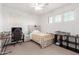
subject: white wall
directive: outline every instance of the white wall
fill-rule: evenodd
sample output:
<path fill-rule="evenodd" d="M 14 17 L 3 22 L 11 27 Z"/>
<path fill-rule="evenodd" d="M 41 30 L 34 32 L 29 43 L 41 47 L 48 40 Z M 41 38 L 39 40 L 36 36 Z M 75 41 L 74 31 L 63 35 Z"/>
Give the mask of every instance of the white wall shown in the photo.
<path fill-rule="evenodd" d="M 28 27 L 27 29 L 28 25 L 31 25 L 38 24 L 38 20 L 36 15 L 32 15 L 22 11 L 12 8 L 8 7 L 3 5 L 3 9 L 2 7 L 3 13 L 2 12 L 3 20 L 3 31 L 10 31 L 12 26 L 13 28 L 15 26 L 16 27 L 17 26 L 22 27 L 24 33 L 27 33 L 28 29 Z"/>
<path fill-rule="evenodd" d="M 2 4 L 0 4 L 0 33 L 2 30 Z"/>
<path fill-rule="evenodd" d="M 49 14 L 43 15 L 41 16 L 41 20 L 40 25 L 41 23 L 41 28 L 42 32 L 47 32 L 52 33 L 56 31 L 62 31 L 71 32 L 71 34 L 79 34 L 79 4 L 69 4 L 71 5 L 67 5 L 60 8 L 57 8 L 57 9 L 53 11 L 48 13 Z M 70 10 L 74 10 L 75 12 L 75 20 L 74 21 L 66 22 L 56 23 L 48 24 L 48 17 L 51 16 L 58 14 L 61 14 L 67 11 L 69 11 Z"/>
<path fill-rule="evenodd" d="M 2 23 L 1 27 L 2 25 L 3 27 L 3 31 L 11 30 L 11 27 L 16 26 L 21 26 L 22 27 L 24 32 L 26 33 L 28 31 L 27 28 L 28 26 L 26 25 L 30 25 L 39 24 L 41 25 L 41 28 L 42 32 L 49 32 L 53 33 L 53 32 L 58 30 L 63 31 L 71 32 L 72 34 L 76 33 L 74 34 L 78 33 L 79 35 L 79 26 L 78 28 L 79 20 L 79 4 L 70 4 L 69 6 L 69 4 L 66 6 L 64 6 L 60 8 L 57 8 L 57 9 L 50 12 L 44 15 L 38 16 L 32 14 L 32 15 L 22 11 L 15 9 L 4 6 L 2 8 L 2 17 L 3 15 L 2 20 L 0 20 L 1 23 L 0 24 Z M 70 11 L 68 10 L 74 10 L 75 12 L 75 20 L 70 22 L 64 22 L 58 23 L 48 24 L 48 17 L 51 16 L 58 14 L 61 14 L 66 11 Z M 0 14 L 1 15 L 1 12 Z M 1 19 L 1 16 L 0 17 Z"/>

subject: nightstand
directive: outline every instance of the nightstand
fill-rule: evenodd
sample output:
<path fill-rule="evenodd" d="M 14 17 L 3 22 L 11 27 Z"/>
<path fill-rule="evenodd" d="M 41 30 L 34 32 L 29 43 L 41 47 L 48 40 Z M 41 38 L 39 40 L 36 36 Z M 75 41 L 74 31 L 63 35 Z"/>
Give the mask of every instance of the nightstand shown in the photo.
<path fill-rule="evenodd" d="M 30 41 L 31 39 L 30 40 L 30 35 L 28 34 L 26 34 L 24 38 L 24 41 Z"/>

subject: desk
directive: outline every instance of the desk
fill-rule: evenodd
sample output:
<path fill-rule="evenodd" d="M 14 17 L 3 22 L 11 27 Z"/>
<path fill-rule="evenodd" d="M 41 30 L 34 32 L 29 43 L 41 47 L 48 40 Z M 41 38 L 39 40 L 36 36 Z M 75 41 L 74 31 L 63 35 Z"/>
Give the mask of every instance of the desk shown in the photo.
<path fill-rule="evenodd" d="M 7 36 L 0 36 L 1 45 L 0 48 L 0 54 L 5 54 L 6 48 L 7 50 L 7 44 L 8 44 L 11 37 L 10 35 L 5 35 Z"/>

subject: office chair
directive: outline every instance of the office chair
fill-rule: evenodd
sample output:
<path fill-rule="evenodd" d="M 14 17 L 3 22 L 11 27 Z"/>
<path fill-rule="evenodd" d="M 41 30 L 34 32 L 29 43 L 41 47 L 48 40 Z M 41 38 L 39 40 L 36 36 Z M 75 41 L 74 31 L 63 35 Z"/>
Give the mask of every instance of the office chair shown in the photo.
<path fill-rule="evenodd" d="M 13 27 L 12 30 L 12 42 L 16 43 L 14 44 L 19 43 L 19 41 L 25 42 L 24 41 L 24 35 L 22 31 L 22 28 L 18 27 Z"/>

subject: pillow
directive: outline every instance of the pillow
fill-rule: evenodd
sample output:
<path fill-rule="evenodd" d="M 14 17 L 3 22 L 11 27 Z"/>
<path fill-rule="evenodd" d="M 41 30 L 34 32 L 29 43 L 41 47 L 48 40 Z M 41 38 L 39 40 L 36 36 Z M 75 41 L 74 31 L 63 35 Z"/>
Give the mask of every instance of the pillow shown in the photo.
<path fill-rule="evenodd" d="M 30 34 L 30 39 L 32 39 L 32 34 L 36 34 L 41 32 L 38 30 L 33 30 Z"/>
<path fill-rule="evenodd" d="M 32 31 L 32 33 L 39 33 L 41 31 L 37 30 L 33 30 L 35 31 Z"/>

